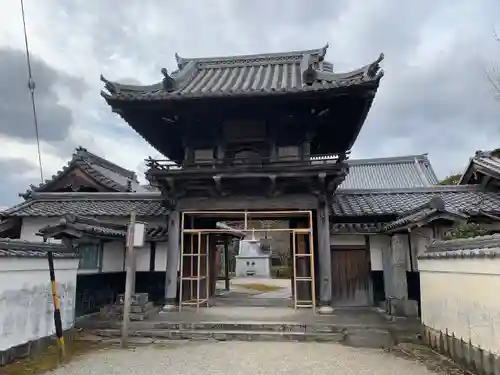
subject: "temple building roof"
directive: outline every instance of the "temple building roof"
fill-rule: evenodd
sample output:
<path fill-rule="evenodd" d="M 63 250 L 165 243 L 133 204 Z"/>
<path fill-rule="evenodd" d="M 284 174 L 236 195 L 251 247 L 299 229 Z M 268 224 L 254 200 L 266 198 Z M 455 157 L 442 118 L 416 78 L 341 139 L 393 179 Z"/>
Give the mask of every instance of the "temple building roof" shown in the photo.
<path fill-rule="evenodd" d="M 205 58 L 183 58 L 176 54 L 178 69 L 170 74 L 162 68 L 163 81 L 149 86 L 128 85 L 112 82 L 101 76 L 107 91 L 100 94 L 108 101 L 118 100 L 127 101 L 148 101 L 187 98 L 216 97 L 240 95 L 261 95 L 287 93 L 306 91 L 341 90 L 346 87 L 368 85 L 377 85 L 383 74 L 379 69 L 379 63 L 384 58 L 382 54 L 373 62 L 353 71 L 345 73 L 334 73 L 332 64 L 324 60 L 328 45 L 320 49 L 275 53 Z"/>
<path fill-rule="evenodd" d="M 433 197 L 425 204 L 400 215 L 397 219 L 385 225 L 382 229 L 383 232 L 391 233 L 397 231 L 408 230 L 412 228 L 422 226 L 437 220 L 446 220 L 450 222 L 465 222 L 468 220 L 469 216 L 459 211 L 448 209 L 443 199 L 439 197 Z"/>
<path fill-rule="evenodd" d="M 344 181 L 339 187 L 339 189 L 388 189 L 427 187 L 438 184 L 438 179 L 426 154 L 414 155 L 394 157 L 348 160 L 349 172 Z"/>
<path fill-rule="evenodd" d="M 46 238 L 54 238 L 58 239 L 67 238 L 77 239 L 88 238 L 98 238 L 104 240 L 125 240 L 127 232 L 127 225 L 105 221 L 94 218 L 85 217 L 77 215 L 65 215 L 56 225 L 48 225 L 40 229 L 38 234 Z M 146 227 L 145 240 L 150 242 L 155 241 L 165 241 L 168 236 L 168 229 L 166 225 L 150 225 Z"/>
<path fill-rule="evenodd" d="M 135 191 L 140 188 L 135 172 L 123 168 L 88 151 L 84 148 L 78 147 L 73 154 L 71 160 L 59 171 L 49 179 L 37 186 L 33 185 L 24 193 L 20 194 L 24 199 L 29 198 L 32 194 L 37 192 L 70 191 L 77 191 L 83 188 L 83 192 L 91 188 L 97 191 L 122 192 Z"/>
<path fill-rule="evenodd" d="M 357 190 L 347 189 L 340 191 L 334 195 L 332 209 L 334 216 L 351 217 L 358 217 L 368 215 L 374 216 L 379 215 L 400 215 L 426 204 L 434 197 L 439 197 L 445 202 L 447 209 L 469 215 L 480 215 L 484 212 L 491 214 L 500 214 L 500 192 L 486 191 L 477 185 L 459 186 L 455 185 L 445 186 L 438 185 L 430 187 L 394 189 L 361 189 Z"/>
<path fill-rule="evenodd" d="M 491 214 L 500 214 L 500 192 L 486 191 L 477 185 L 465 186 L 437 186 L 428 187 L 391 189 L 346 189 L 339 191 L 334 195 L 332 205 L 332 213 L 337 217 L 352 217 L 400 215 L 426 204 L 434 197 L 439 197 L 445 202 L 447 209 L 469 215 L 480 215 L 484 212 Z M 4 211 L 3 217 L 60 217 L 69 214 L 87 216 L 128 216 L 132 209 L 136 210 L 138 216 L 164 216 L 168 214 L 168 209 L 163 206 L 163 200 L 160 193 L 36 193 L 32 199 Z"/>
<path fill-rule="evenodd" d="M 491 151 L 476 151 L 475 155 L 470 159 L 468 164 L 458 183 L 460 185 L 483 182 L 487 183 L 490 178 L 500 179 L 500 150 L 495 150 Z"/>
<path fill-rule="evenodd" d="M 26 217 L 33 216 L 58 217 L 66 215 L 97 216 L 129 216 L 132 210 L 135 210 L 138 216 L 162 216 L 167 215 L 169 211 L 162 205 L 163 201 L 159 192 L 145 193 L 81 193 L 34 193 L 30 199 L 3 212 L 3 217 Z"/>

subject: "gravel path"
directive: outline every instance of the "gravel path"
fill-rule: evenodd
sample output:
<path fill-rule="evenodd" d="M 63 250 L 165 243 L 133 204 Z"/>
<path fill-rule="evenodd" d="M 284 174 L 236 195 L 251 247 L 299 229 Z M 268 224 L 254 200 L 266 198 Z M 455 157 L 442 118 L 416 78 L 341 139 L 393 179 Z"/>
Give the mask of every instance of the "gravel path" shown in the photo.
<path fill-rule="evenodd" d="M 143 346 L 129 350 L 113 349 L 101 350 L 75 360 L 64 367 L 48 373 L 54 375 L 143 375 L 154 375 L 158 374 L 181 375 L 255 375 L 268 374 L 306 375 L 310 374 L 333 375 L 423 375 L 434 374 L 418 363 L 400 358 L 388 353 L 376 350 L 351 348 L 333 344 L 305 343 L 226 342 L 181 342 L 162 345 Z"/>

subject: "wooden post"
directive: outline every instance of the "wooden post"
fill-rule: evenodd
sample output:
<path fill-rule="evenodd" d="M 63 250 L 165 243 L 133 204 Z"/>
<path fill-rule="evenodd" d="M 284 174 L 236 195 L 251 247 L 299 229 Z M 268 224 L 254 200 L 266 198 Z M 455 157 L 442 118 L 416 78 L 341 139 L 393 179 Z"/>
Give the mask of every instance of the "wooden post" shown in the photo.
<path fill-rule="evenodd" d="M 133 266 L 132 261 L 134 249 L 134 228 L 136 215 L 135 211 L 132 211 L 130 217 L 130 221 L 127 233 L 127 259 L 126 263 L 127 267 L 126 274 L 126 280 L 124 297 L 123 318 L 121 337 L 121 347 L 124 348 L 127 344 L 131 302 L 133 287 L 134 278 L 133 273 Z"/>
<path fill-rule="evenodd" d="M 54 264 L 52 251 L 48 251 L 48 261 L 50 277 L 52 295 L 54 307 L 54 320 L 56 335 L 57 336 L 60 360 L 64 359 L 65 355 L 65 344 L 63 334 L 61 316 L 59 299 L 57 295 L 56 285 Z"/>
<path fill-rule="evenodd" d="M 228 292 L 230 290 L 230 286 L 229 267 L 229 260 L 228 237 L 226 234 L 224 237 L 224 259 L 225 279 L 225 288 Z"/>

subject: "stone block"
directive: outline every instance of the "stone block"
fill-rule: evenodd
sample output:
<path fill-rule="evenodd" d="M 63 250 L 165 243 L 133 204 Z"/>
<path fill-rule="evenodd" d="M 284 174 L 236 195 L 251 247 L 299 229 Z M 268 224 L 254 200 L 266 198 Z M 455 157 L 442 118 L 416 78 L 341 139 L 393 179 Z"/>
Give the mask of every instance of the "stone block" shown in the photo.
<path fill-rule="evenodd" d="M 149 303 L 149 298 L 148 293 L 133 293 L 131 297 L 131 305 L 145 305 L 148 301 Z M 123 305 L 124 303 L 125 298 L 124 294 L 118 294 L 117 299 L 117 304 L 119 305 Z"/>

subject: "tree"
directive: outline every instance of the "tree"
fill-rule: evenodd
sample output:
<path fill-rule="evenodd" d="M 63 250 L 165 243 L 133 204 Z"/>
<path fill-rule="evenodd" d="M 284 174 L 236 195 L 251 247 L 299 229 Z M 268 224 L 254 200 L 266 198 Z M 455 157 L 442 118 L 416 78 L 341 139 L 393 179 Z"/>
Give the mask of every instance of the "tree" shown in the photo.
<path fill-rule="evenodd" d="M 492 87 L 495 92 L 495 99 L 500 100 L 500 72 L 498 68 L 492 68 L 491 72 L 487 72 L 487 77 Z M 495 40 L 500 43 L 500 38 L 495 29 L 493 32 Z"/>
<path fill-rule="evenodd" d="M 453 174 L 446 177 L 446 178 L 439 182 L 440 185 L 457 185 L 462 175 L 461 173 L 456 173 L 458 174 Z"/>

